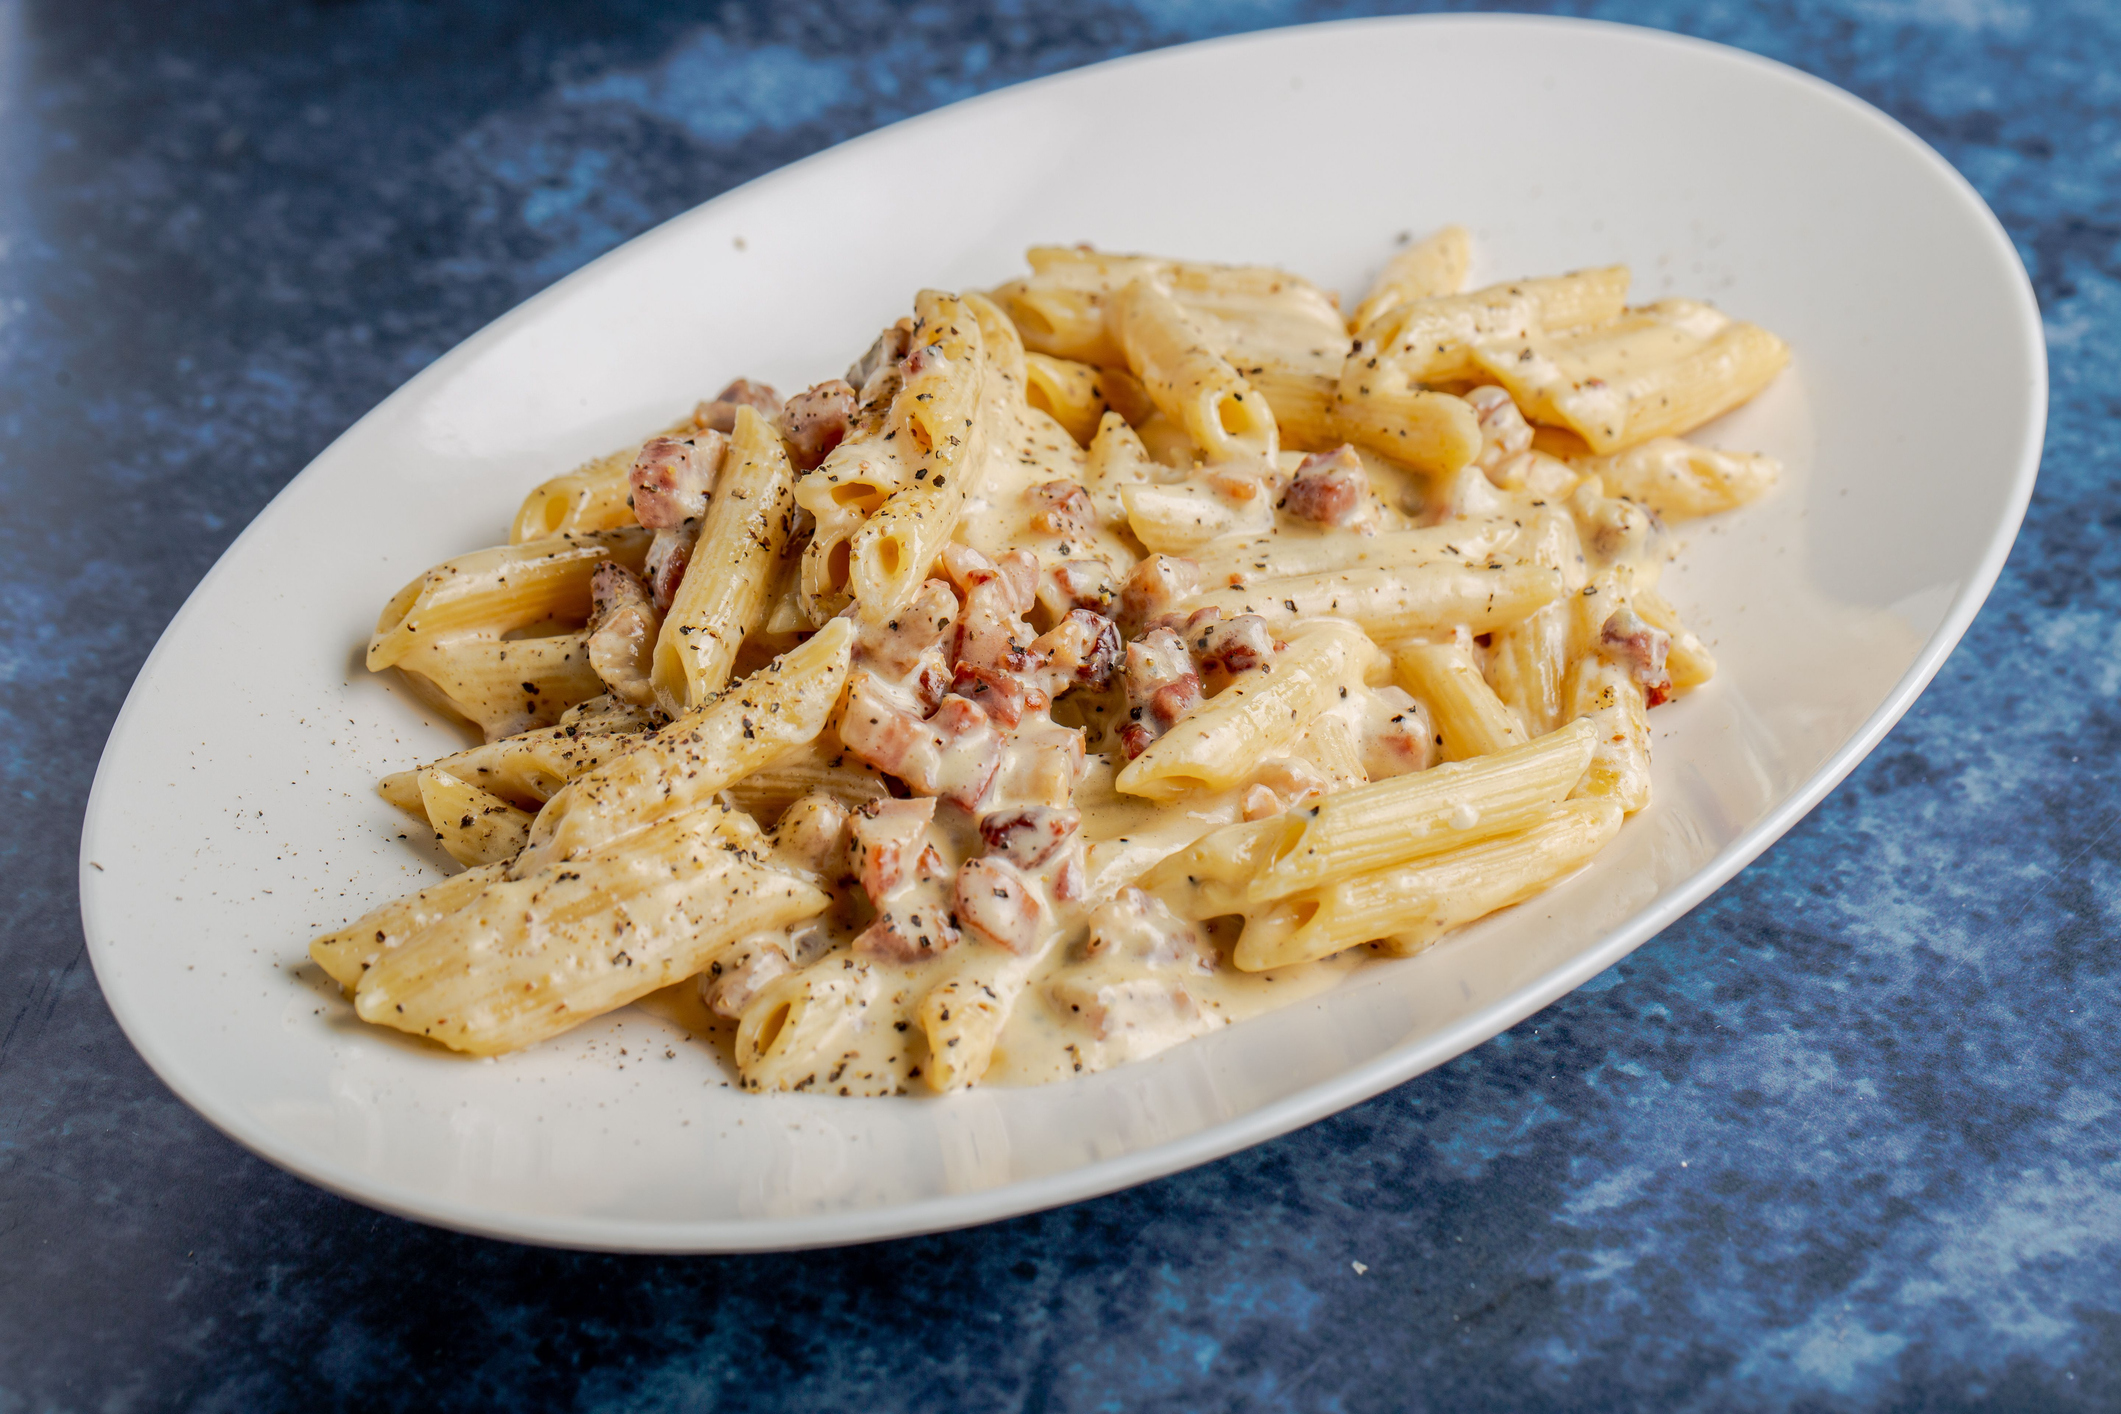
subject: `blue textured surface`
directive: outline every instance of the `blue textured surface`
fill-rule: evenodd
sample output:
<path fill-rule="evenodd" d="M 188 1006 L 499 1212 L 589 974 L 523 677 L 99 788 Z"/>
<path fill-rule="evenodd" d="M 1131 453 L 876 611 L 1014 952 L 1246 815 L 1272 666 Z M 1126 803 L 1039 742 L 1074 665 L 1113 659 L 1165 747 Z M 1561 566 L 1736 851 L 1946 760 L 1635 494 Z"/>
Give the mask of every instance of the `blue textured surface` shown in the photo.
<path fill-rule="evenodd" d="M 4 935 L 0 935 L 0 1410 L 443 1408 L 1004 1410 L 2121 1408 L 2121 980 L 2121 554 L 2116 432 L 2121 364 L 2121 8 L 2086 0 L 1667 0 L 1543 7 L 1683 30 L 1788 61 L 1859 93 L 1934 142 L 1996 207 L 2035 275 L 2054 361 L 2055 407 L 2039 493 L 1996 595 L 1926 697 L 1852 780 L 1741 878 L 1599 981 L 1443 1069 L 1289 1138 L 1132 1192 L 969 1232 L 845 1251 L 724 1260 L 581 1257 L 464 1238 L 370 1213 L 285 1176 L 219 1138 L 157 1083 L 118 1034 L 85 963 L 72 878 L 81 807 L 108 724 L 155 635 L 239 527 L 330 438 L 439 352 L 588 257 L 734 183 L 885 121 L 1016 80 L 1186 38 L 1369 10 L 1250 2 L 734 6 L 71 4 L 0 0 L 0 544 Z"/>

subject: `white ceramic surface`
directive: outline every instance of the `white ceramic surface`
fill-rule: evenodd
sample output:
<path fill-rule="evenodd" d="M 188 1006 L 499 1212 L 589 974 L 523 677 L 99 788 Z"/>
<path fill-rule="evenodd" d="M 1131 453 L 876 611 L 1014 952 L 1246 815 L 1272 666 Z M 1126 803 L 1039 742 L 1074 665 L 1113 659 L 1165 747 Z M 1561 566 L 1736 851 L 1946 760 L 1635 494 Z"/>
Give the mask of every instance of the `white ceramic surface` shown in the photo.
<path fill-rule="evenodd" d="M 1607 967 L 1733 875 L 1840 781 L 1927 683 L 1986 595 L 2018 526 L 2037 466 L 2047 388 L 2038 312 L 2011 244 L 1974 192 L 1927 147 L 1873 109 L 1793 70 L 1702 43 L 1585 22 L 1445 18 L 1352 23 L 1267 33 L 1128 59 L 977 99 L 851 142 L 725 195 L 601 259 L 440 359 L 336 442 L 259 516 L 192 596 L 146 665 L 112 734 L 87 815 L 81 876 L 87 937 L 100 983 L 129 1037 L 175 1091 L 240 1143 L 323 1186 L 392 1211 L 479 1233 L 589 1248 L 701 1251 L 824 1245 L 964 1225 L 1109 1191 L 1276 1135 L 1396 1084 L 1487 1038 Z M 360 666 L 360 648 L 385 597 L 430 562 L 499 539 L 524 488 L 663 421 L 737 373 L 795 387 L 837 372 L 921 285 L 981 286 L 1011 275 L 1027 243 L 1057 240 L 1289 266 L 1356 297 L 1398 234 L 1458 220 L 1476 231 L 1480 280 L 1625 260 L 1642 296 L 1700 294 L 1782 333 L 1797 351 L 1793 371 L 1716 435 L 1785 458 L 1788 482 L 1762 506 L 1688 530 L 1669 591 L 1721 657 L 1714 685 L 1656 714 L 1656 800 L 1591 869 L 1556 892 L 1417 958 L 1365 970 L 1339 991 L 1128 1068 L 1042 1089 L 875 1101 L 740 1095 L 712 1052 L 635 1010 L 499 1063 L 471 1063 L 362 1026 L 303 956 L 307 938 L 430 876 L 435 862 L 371 788 L 377 775 L 451 749 L 457 738 Z"/>

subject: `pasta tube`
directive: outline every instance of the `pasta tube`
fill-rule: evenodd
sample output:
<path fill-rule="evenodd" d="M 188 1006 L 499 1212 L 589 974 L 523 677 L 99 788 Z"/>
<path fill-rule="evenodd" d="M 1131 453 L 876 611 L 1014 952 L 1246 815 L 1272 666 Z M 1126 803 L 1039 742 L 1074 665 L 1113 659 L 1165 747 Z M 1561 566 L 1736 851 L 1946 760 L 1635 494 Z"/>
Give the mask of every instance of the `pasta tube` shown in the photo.
<path fill-rule="evenodd" d="M 825 727 L 846 684 L 855 632 L 853 623 L 838 619 L 737 686 L 670 723 L 637 749 L 575 779 L 547 802 L 534 821 L 527 847 L 511 872 L 518 878 L 555 863 L 589 853 L 655 823 L 703 806 L 721 789 L 798 746 L 814 740 Z"/>
<path fill-rule="evenodd" d="M 483 888 L 505 876 L 505 866 L 497 863 L 470 868 L 416 892 L 380 906 L 345 927 L 319 936 L 308 945 L 311 958 L 337 983 L 351 991 L 378 957 L 425 931 L 429 926 L 473 900 Z"/>
<path fill-rule="evenodd" d="M 1788 364 L 1788 345 L 1759 326 L 1729 320 L 1705 304 L 1669 299 L 1583 329 L 1547 336 L 1535 332 L 1479 346 L 1472 354 L 1479 368 L 1502 385 L 1529 417 L 1573 430 L 1597 453 L 1612 453 L 1664 436 L 1689 431 L 1754 397 Z"/>
<path fill-rule="evenodd" d="M 1561 595 L 1565 587 L 1561 571 L 1541 564 L 1520 562 L 1471 565 L 1455 561 L 1434 561 L 1396 568 L 1366 568 L 1253 581 L 1239 587 L 1210 590 L 1186 601 L 1186 609 L 1217 608 L 1225 618 L 1251 613 L 1279 626 L 1332 617 L 1350 620 L 1377 639 L 1387 641 L 1444 633 L 1462 623 L 1475 633 L 1488 632 L 1522 620 Z"/>
<path fill-rule="evenodd" d="M 466 635 L 494 636 L 555 620 L 586 620 L 590 606 L 589 581 L 598 564 L 610 557 L 638 572 L 649 547 L 649 532 L 635 529 L 560 536 L 474 552 L 430 569 L 401 589 L 381 612 L 367 652 L 367 666 L 372 672 L 393 666 L 421 647 Z"/>
<path fill-rule="evenodd" d="M 1474 657 L 1469 635 L 1461 632 L 1439 643 L 1406 643 L 1392 653 L 1395 675 L 1401 686 L 1429 707 L 1443 761 L 1450 762 L 1484 756 L 1523 745 L 1528 738 L 1524 727 L 1485 680 Z"/>
<path fill-rule="evenodd" d="M 589 658 L 587 635 L 579 632 L 509 640 L 480 635 L 419 642 L 393 664 L 418 694 L 437 707 L 471 721 L 492 742 L 551 724 L 567 711 L 607 691 Z"/>
<path fill-rule="evenodd" d="M 1482 448 L 1478 419 L 1470 405 L 1450 394 L 1415 387 L 1404 369 L 1386 364 L 1340 386 L 1333 405 L 1333 426 L 1342 436 L 1381 455 L 1430 475 L 1447 476 L 1470 464 Z"/>
<path fill-rule="evenodd" d="M 1237 784 L 1264 758 L 1285 749 L 1297 739 L 1312 719 L 1352 687 L 1360 687 L 1376 649 L 1358 632 L 1343 624 L 1325 623 L 1298 634 L 1273 664 L 1240 674 L 1217 695 L 1187 715 L 1124 768 L 1114 784 L 1122 792 L 1166 801 L 1193 790 L 1220 790 Z"/>
<path fill-rule="evenodd" d="M 1359 336 L 1382 315 L 1408 302 L 1454 295 L 1462 291 L 1470 265 L 1471 240 L 1464 226 L 1450 225 L 1405 248 L 1389 261 L 1349 320 L 1348 329 Z"/>
<path fill-rule="evenodd" d="M 1589 861 L 1619 830 L 1623 812 L 1613 801 L 1586 799 L 1548 807 L 1528 828 L 1387 869 L 1342 879 L 1312 894 L 1282 902 L 1248 920 L 1232 957 L 1239 969 L 1256 972 L 1322 958 L 1372 940 L 1385 939 L 1388 951 L 1404 955 L 1422 950 L 1452 929 L 1534 896 Z"/>
<path fill-rule="evenodd" d="M 1482 563 L 1519 541 L 1521 527 L 1508 517 L 1472 517 L 1418 530 L 1384 532 L 1368 536 L 1329 531 L 1301 536 L 1283 530 L 1215 539 L 1185 552 L 1200 566 L 1202 584 L 1227 587 L 1263 580 L 1284 579 L 1358 568 L 1400 569 L 1441 562 Z"/>
<path fill-rule="evenodd" d="M 1034 352 L 1025 354 L 1025 397 L 1029 406 L 1052 415 L 1078 444 L 1088 447 L 1097 434 L 1100 421 L 1109 408 L 1100 389 L 1096 369 L 1086 364 Z"/>
<path fill-rule="evenodd" d="M 1273 457 L 1279 450 L 1278 429 L 1270 406 L 1209 343 L 1168 291 L 1149 281 L 1138 279 L 1121 291 L 1111 304 L 1110 316 L 1129 369 L 1139 378 L 1160 411 L 1180 424 L 1211 461 Z"/>
<path fill-rule="evenodd" d="M 1579 472 L 1600 477 L 1607 495 L 1622 497 L 1652 509 L 1670 523 L 1731 509 L 1761 497 L 1781 475 L 1778 460 L 1767 455 L 1725 452 L 1693 444 L 1674 437 L 1657 437 L 1615 455 L 1574 458 L 1570 464 Z"/>
<path fill-rule="evenodd" d="M 1198 910 L 1242 899 L 1248 907 L 1527 824 L 1535 815 L 1565 798 L 1583 775 L 1595 746 L 1596 730 L 1583 722 L 1574 724 L 1517 748 L 1340 792 L 1251 827 L 1229 827 L 1215 835 L 1152 870 L 1144 887 L 1179 892 L 1170 905 L 1185 916 L 1214 916 Z M 1187 900 L 1179 883 L 1211 878 L 1236 890 Z M 1231 867 L 1245 871 L 1236 877 L 1223 877 Z"/>
<path fill-rule="evenodd" d="M 428 1037 L 459 1051 L 490 1056 L 522 1048 L 696 973 L 741 936 L 814 916 L 830 904 L 829 896 L 799 878 L 752 863 L 760 836 L 735 812 L 708 811 L 654 825 L 618 851 L 490 882 L 472 900 L 372 963 L 355 988 L 355 1009 L 363 1020 Z"/>
<path fill-rule="evenodd" d="M 614 723 L 564 723 L 508 737 L 441 758 L 431 765 L 514 804 L 527 807 L 541 805 L 571 779 L 635 747 L 648 738 L 642 722 L 628 714 Z M 379 785 L 379 792 L 394 805 L 427 819 L 415 770 L 387 775 Z"/>
<path fill-rule="evenodd" d="M 793 749 L 769 764 L 742 776 L 727 788 L 727 796 L 738 807 L 763 823 L 778 820 L 791 805 L 808 795 L 822 794 L 849 808 L 890 794 L 881 775 L 846 752 L 824 752 L 816 741 Z"/>
<path fill-rule="evenodd" d="M 1570 657 L 1571 639 L 1576 607 L 1566 599 L 1557 599 L 1518 621 L 1494 632 L 1489 653 L 1488 680 L 1500 699 L 1513 711 L 1528 733 L 1536 737 L 1552 732 L 1562 721 L 1562 681 Z"/>
<path fill-rule="evenodd" d="M 660 705 L 673 716 L 696 706 L 726 685 L 743 638 L 761 626 L 776 567 L 795 529 L 794 469 L 779 433 L 752 407 L 738 407 L 731 444 L 699 538 L 669 612 L 664 616 L 653 654 L 653 682 Z"/>
<path fill-rule="evenodd" d="M 526 840 L 532 816 L 498 797 L 469 784 L 448 772 L 431 766 L 417 773 L 422 808 L 444 850 L 460 864 L 471 866 L 505 862 L 519 853 Z"/>
<path fill-rule="evenodd" d="M 913 599 L 938 554 L 956 529 L 981 452 L 976 419 L 983 381 L 983 328 L 978 313 L 968 301 L 925 290 L 916 305 L 921 315 L 906 382 L 893 405 L 892 423 L 921 453 L 911 481 L 899 488 L 848 541 L 847 580 L 851 593 L 871 622 L 887 618 Z"/>
<path fill-rule="evenodd" d="M 1344 397 L 1352 394 L 1357 383 L 1389 364 L 1413 382 L 1449 382 L 1473 377 L 1479 370 L 1473 349 L 1496 340 L 1522 339 L 1542 331 L 1564 329 L 1614 318 L 1622 313 L 1629 280 L 1627 268 L 1617 266 L 1576 272 L 1564 276 L 1519 280 L 1464 294 L 1409 301 L 1377 318 L 1349 358 L 1340 383 Z"/>

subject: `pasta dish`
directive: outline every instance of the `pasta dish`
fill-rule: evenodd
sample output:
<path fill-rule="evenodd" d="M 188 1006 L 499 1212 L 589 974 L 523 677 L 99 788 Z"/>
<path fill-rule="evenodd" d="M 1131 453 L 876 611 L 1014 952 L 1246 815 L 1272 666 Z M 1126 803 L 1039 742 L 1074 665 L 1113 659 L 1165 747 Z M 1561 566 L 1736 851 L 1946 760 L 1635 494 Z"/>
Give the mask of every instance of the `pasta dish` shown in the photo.
<path fill-rule="evenodd" d="M 1029 273 L 986 293 L 927 291 L 841 376 L 789 397 L 742 378 L 669 428 L 531 490 L 502 545 L 457 556 L 408 583 L 382 610 L 366 658 L 484 740 L 380 784 L 464 869 L 310 944 L 361 1018 L 482 1057 L 516 1050 L 673 987 L 725 1020 L 744 1088 L 869 1096 L 1054 1080 L 1144 1057 L 1324 989 L 1371 959 L 1410 954 L 1581 869 L 1650 796 L 1648 711 L 1710 679 L 1712 658 L 1659 591 L 1669 523 L 1738 507 L 1774 483 L 1774 461 L 1681 439 L 1764 389 L 1789 359 L 1775 335 L 1691 299 L 1628 306 L 1629 271 L 1610 267 L 1466 290 L 1471 241 L 1455 226 L 1401 248 L 1354 311 L 1292 273 L 1049 246 L 1029 251 Z"/>

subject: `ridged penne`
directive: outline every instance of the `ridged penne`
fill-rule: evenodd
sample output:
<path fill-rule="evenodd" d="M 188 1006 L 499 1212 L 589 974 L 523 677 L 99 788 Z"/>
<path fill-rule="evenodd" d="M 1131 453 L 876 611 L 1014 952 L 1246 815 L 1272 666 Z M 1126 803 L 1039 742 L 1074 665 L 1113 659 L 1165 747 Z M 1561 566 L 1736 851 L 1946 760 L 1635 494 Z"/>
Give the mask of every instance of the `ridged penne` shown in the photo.
<path fill-rule="evenodd" d="M 654 650 L 653 680 L 659 705 L 672 716 L 698 705 L 726 685 L 743 639 L 762 625 L 778 562 L 795 529 L 794 471 L 780 434 L 752 408 L 740 406 L 724 465 L 685 575 L 661 627 Z"/>
<path fill-rule="evenodd" d="M 1532 562 L 1470 564 L 1446 560 L 1395 568 L 1364 568 L 1253 581 L 1241 587 L 1210 590 L 1186 601 L 1190 610 L 1213 608 L 1226 617 L 1255 613 L 1276 626 L 1329 618 L 1347 619 L 1381 642 L 1444 633 L 1461 624 L 1474 633 L 1486 633 L 1523 620 L 1566 591 L 1560 570 Z"/>
<path fill-rule="evenodd" d="M 755 864 L 756 829 L 734 812 L 709 811 L 662 822 L 629 842 L 624 850 L 543 867 L 515 878 L 490 881 L 472 899 L 372 962 L 355 987 L 355 1010 L 362 1019 L 418 1035 L 475 1055 L 501 1054 L 533 1043 L 699 972 L 723 949 L 746 934 L 816 915 L 829 905 L 829 896 L 800 878 Z"/>
<path fill-rule="evenodd" d="M 1456 295 L 1463 289 L 1471 261 L 1471 239 L 1464 226 L 1451 225 L 1407 246 L 1387 263 L 1347 323 L 1350 332 L 1360 336 L 1382 315 L 1408 302 Z"/>
<path fill-rule="evenodd" d="M 1586 327 L 1550 334 L 1535 331 L 1481 343 L 1471 354 L 1481 371 L 1505 387 L 1529 418 L 1566 427 L 1580 436 L 1595 453 L 1610 453 L 1698 427 L 1758 394 L 1788 363 L 1789 351 L 1782 341 L 1758 326 L 1730 320 L 1705 304 L 1668 299 Z"/>
<path fill-rule="evenodd" d="M 1383 941 L 1387 952 L 1404 955 L 1422 950 L 1450 930 L 1532 897 L 1589 861 L 1618 831 L 1623 811 L 1611 801 L 1586 799 L 1550 806 L 1525 828 L 1385 869 L 1341 879 L 1313 893 L 1283 900 L 1248 918 L 1232 958 L 1245 971 L 1264 971 L 1322 958 L 1371 941 Z"/>
<path fill-rule="evenodd" d="M 512 871 L 519 876 L 605 847 L 631 833 L 705 805 L 720 790 L 819 735 L 835 710 L 846 682 L 854 633 L 851 622 L 837 620 L 756 674 L 670 723 L 642 745 L 572 780 L 538 812 L 527 847 Z"/>
<path fill-rule="evenodd" d="M 1461 629 L 1439 642 L 1413 642 L 1400 645 L 1392 654 L 1396 678 L 1405 689 L 1428 706 L 1437 733 L 1436 742 L 1443 761 L 1458 761 L 1484 756 L 1525 744 L 1528 738 L 1524 726 L 1484 679 L 1469 634 Z"/>
<path fill-rule="evenodd" d="M 1079 444 L 1088 447 L 1098 432 L 1099 422 L 1110 408 L 1101 389 L 1097 369 L 1090 365 L 1034 352 L 1025 354 L 1025 396 L 1029 405 L 1055 418 Z"/>
<path fill-rule="evenodd" d="M 1288 650 L 1270 667 L 1245 673 L 1148 747 L 1120 772 L 1115 783 L 1120 792 L 1166 800 L 1189 791 L 1216 791 L 1233 785 L 1250 773 L 1255 762 L 1291 744 L 1318 713 L 1350 686 L 1360 687 L 1377 650 L 1362 634 L 1340 624 L 1324 623 L 1292 637 Z"/>
<path fill-rule="evenodd" d="M 505 865 L 494 863 L 465 870 L 407 896 L 385 903 L 343 928 L 321 935 L 309 944 L 309 955 L 337 984 L 351 991 L 378 957 L 403 944 L 477 896 L 484 887 L 505 876 Z"/>
<path fill-rule="evenodd" d="M 1147 279 L 1138 279 L 1121 290 L 1110 305 L 1110 319 L 1129 368 L 1142 383 L 1159 410 L 1181 426 L 1211 461 L 1273 457 L 1279 449 L 1279 433 L 1271 407 L 1216 350 L 1166 289 Z"/>
<path fill-rule="evenodd" d="M 909 602 L 956 528 L 978 460 L 980 439 L 975 423 L 988 362 L 978 296 L 965 299 L 924 290 L 917 305 L 921 315 L 906 381 L 893 405 L 892 424 L 917 450 L 920 458 L 909 482 L 901 486 L 848 541 L 847 586 L 867 617 L 887 617 Z"/>

